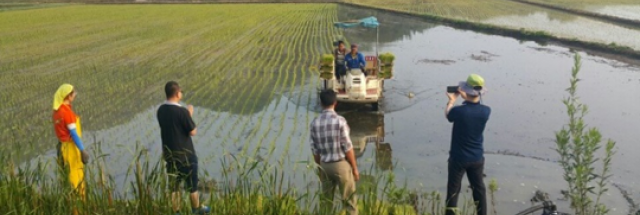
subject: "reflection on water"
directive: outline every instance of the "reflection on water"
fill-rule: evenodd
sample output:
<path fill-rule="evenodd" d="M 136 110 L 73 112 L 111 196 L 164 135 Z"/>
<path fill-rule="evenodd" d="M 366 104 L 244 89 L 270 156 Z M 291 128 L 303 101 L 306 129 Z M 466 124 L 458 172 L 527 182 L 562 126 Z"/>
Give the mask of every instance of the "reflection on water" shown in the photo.
<path fill-rule="evenodd" d="M 379 12 L 368 10 L 357 9 L 349 6 L 338 6 L 338 20 L 342 21 L 362 18 L 370 16 L 375 16 L 380 23 L 379 32 L 379 43 L 389 43 L 401 40 L 410 40 L 412 36 L 417 33 L 436 26 L 435 24 L 424 22 L 414 18 L 402 17 L 388 13 Z M 346 29 L 342 31 L 343 36 L 351 43 L 356 43 L 360 45 L 359 49 L 364 52 L 373 52 L 374 50 L 376 38 L 376 29 L 352 28 L 354 29 Z"/>
<path fill-rule="evenodd" d="M 341 115 L 347 120 L 351 130 L 350 136 L 353 143 L 356 156 L 359 159 L 367 159 L 366 154 L 366 149 L 373 147 L 374 153 L 374 164 L 378 170 L 392 170 L 393 168 L 392 148 L 390 143 L 386 143 L 384 139 L 385 132 L 384 127 L 384 116 L 376 113 L 360 112 L 348 112 Z"/>

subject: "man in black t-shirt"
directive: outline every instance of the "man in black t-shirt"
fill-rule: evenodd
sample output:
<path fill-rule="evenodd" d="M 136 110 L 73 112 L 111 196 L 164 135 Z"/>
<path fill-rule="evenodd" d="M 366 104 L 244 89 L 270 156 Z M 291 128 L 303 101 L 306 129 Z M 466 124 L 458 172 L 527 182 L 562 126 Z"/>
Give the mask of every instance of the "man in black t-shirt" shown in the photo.
<path fill-rule="evenodd" d="M 178 212 L 180 208 L 180 184 L 184 181 L 186 186 L 190 191 L 190 196 L 192 209 L 192 213 L 197 214 L 205 214 L 210 212 L 209 208 L 205 206 L 200 206 L 198 191 L 198 159 L 195 152 L 191 136 L 196 135 L 197 131 L 196 126 L 192 118 L 193 110 L 193 106 L 190 105 L 185 108 L 179 104 L 182 97 L 182 91 L 177 82 L 171 81 L 165 85 L 165 90 L 167 101 L 158 108 L 157 117 L 161 129 L 161 133 L 163 156 L 166 162 L 167 173 L 169 176 L 172 193 L 172 204 L 174 212 Z"/>

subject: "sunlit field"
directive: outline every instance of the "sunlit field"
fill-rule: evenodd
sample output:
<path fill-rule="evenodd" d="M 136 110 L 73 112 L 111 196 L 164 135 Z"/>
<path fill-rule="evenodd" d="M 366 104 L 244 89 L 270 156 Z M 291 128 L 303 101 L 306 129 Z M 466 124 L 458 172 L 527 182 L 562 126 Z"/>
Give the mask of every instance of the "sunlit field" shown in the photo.
<path fill-rule="evenodd" d="M 148 214 L 171 214 L 163 164 L 159 158 L 159 130 L 155 117 L 155 109 L 164 101 L 163 86 L 167 80 L 177 80 L 184 89 L 184 102 L 196 106 L 194 117 L 200 131 L 195 140 L 202 169 L 200 173 L 204 203 L 211 206 L 214 214 L 313 214 L 318 197 L 316 169 L 308 153 L 308 123 L 318 113 L 314 111 L 318 73 L 313 68 L 322 54 L 330 52 L 334 35 L 340 34 L 331 26 L 337 19 L 337 4 L 273 4 L 235 5 L 70 5 L 58 7 L 23 10 L 8 10 L 0 13 L 0 102 L 1 138 L 0 155 L 6 164 L 0 173 L 0 202 L 2 210 L 11 214 Z M 82 117 L 85 143 L 94 160 L 86 166 L 87 194 L 85 201 L 80 201 L 58 176 L 54 148 L 57 143 L 52 127 L 51 106 L 53 93 L 61 83 L 72 83 L 79 94 L 72 107 Z M 417 214 L 416 210 L 437 214 L 444 213 L 443 200 L 439 193 L 412 193 L 396 184 L 393 174 L 376 174 L 363 162 L 363 179 L 359 186 L 361 214 Z M 470 204 L 466 204 L 462 212 L 471 214 Z"/>

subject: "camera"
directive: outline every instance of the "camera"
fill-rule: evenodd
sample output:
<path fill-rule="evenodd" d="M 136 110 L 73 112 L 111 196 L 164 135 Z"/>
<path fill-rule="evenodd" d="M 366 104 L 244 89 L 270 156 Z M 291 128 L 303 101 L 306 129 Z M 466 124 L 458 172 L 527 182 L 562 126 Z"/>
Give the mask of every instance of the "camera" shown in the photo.
<path fill-rule="evenodd" d="M 459 88 L 459 86 L 447 86 L 447 93 L 457 93 Z"/>

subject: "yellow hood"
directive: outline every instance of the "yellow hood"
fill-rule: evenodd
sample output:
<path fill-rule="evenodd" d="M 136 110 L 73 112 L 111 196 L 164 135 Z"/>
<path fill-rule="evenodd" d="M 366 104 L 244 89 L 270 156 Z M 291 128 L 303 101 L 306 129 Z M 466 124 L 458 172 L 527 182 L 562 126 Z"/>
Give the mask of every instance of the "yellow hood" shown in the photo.
<path fill-rule="evenodd" d="M 56 112 L 58 109 L 63 103 L 67 95 L 69 95 L 73 90 L 73 86 L 69 84 L 64 84 L 60 86 L 54 95 L 53 104 L 53 108 Z"/>

